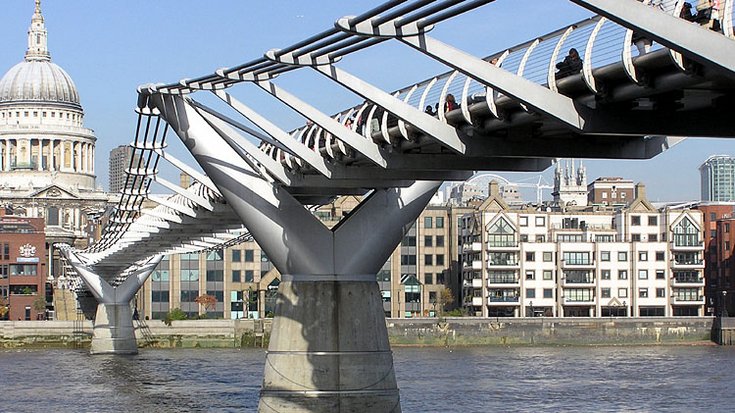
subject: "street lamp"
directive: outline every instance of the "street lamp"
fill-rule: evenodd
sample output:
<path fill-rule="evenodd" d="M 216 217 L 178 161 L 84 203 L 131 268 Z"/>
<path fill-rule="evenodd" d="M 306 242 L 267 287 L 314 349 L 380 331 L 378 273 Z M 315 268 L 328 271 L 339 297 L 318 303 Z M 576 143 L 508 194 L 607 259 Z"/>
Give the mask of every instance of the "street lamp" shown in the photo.
<path fill-rule="evenodd" d="M 721 316 L 724 317 L 729 317 L 727 309 L 727 302 L 726 298 L 727 294 L 727 291 L 723 290 L 722 293 L 723 297 L 722 310 Z"/>

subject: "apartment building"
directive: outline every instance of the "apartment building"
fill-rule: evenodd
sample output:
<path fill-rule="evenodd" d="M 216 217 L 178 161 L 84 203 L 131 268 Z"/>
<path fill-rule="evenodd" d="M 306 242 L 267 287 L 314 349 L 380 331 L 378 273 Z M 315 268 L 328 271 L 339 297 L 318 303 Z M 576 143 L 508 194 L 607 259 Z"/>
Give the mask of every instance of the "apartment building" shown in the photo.
<path fill-rule="evenodd" d="M 471 315 L 491 317 L 553 316 L 558 317 L 657 316 L 691 316 L 704 315 L 703 242 L 701 211 L 684 209 L 656 208 L 645 198 L 645 186 L 638 184 L 635 198 L 626 208 L 575 207 L 511 208 L 501 199 L 496 185 L 491 184 L 490 196 L 476 211 L 463 217 L 461 229 L 462 251 L 462 305 Z"/>

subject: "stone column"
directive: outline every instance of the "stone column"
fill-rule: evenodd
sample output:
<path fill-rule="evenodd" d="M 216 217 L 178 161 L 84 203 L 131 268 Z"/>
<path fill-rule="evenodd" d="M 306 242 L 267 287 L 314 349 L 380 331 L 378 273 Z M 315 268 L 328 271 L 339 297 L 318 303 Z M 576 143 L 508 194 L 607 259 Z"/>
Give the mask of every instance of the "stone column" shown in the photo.
<path fill-rule="evenodd" d="M 6 171 L 10 171 L 10 159 L 11 161 L 10 154 L 11 144 L 10 139 L 5 139 L 5 149 L 6 147 L 5 154 L 5 161 L 4 170 Z"/>
<path fill-rule="evenodd" d="M 38 154 L 37 163 L 38 161 L 37 170 L 42 172 L 43 168 L 43 141 L 40 137 L 38 140 Z"/>

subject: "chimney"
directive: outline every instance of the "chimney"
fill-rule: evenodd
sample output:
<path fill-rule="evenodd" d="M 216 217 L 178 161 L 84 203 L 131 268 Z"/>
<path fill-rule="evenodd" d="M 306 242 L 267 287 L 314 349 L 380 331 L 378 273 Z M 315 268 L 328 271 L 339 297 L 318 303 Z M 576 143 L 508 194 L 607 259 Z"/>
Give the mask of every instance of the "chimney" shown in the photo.
<path fill-rule="evenodd" d="M 499 186 L 498 182 L 495 180 L 493 180 L 489 182 L 489 197 L 498 196 L 499 196 L 500 193 Z"/>
<path fill-rule="evenodd" d="M 639 182 L 635 187 L 635 195 L 636 199 L 647 199 L 646 197 L 646 193 L 645 186 L 642 182 Z"/>

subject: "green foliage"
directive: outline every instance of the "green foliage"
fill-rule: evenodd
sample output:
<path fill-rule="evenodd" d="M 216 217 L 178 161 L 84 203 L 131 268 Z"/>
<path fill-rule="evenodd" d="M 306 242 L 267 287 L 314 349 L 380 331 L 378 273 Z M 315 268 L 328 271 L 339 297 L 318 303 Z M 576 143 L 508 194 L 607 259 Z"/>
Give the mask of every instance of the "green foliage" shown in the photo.
<path fill-rule="evenodd" d="M 463 317 L 466 315 L 464 310 L 459 308 L 457 308 L 446 313 L 446 316 L 453 317 Z"/>
<path fill-rule="evenodd" d="M 168 312 L 163 320 L 163 321 L 166 325 L 170 326 L 172 325 L 172 321 L 177 320 L 185 320 L 188 318 L 185 312 L 179 308 L 174 308 Z"/>
<path fill-rule="evenodd" d="M 46 308 L 46 301 L 44 296 L 39 295 L 33 302 L 32 304 L 33 308 L 36 312 L 41 313 L 45 312 Z"/>

